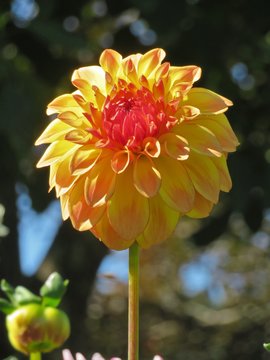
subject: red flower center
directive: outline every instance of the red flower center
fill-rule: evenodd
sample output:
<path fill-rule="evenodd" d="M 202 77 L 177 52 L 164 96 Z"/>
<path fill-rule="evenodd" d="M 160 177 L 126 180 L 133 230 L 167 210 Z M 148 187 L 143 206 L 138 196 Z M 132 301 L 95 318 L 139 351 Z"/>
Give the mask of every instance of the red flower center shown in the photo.
<path fill-rule="evenodd" d="M 166 105 L 162 99 L 156 100 L 151 92 L 145 88 L 134 92 L 126 89 L 125 89 L 118 92 L 112 99 L 108 98 L 104 106 L 102 124 L 103 122 L 103 128 L 108 138 L 107 144 L 122 148 L 127 146 L 130 150 L 137 151 L 142 150 L 144 138 L 157 138 L 162 134 L 169 131 L 171 127 L 176 123 L 176 118 L 172 116 L 171 108 L 170 106 L 169 116 L 166 112 Z"/>

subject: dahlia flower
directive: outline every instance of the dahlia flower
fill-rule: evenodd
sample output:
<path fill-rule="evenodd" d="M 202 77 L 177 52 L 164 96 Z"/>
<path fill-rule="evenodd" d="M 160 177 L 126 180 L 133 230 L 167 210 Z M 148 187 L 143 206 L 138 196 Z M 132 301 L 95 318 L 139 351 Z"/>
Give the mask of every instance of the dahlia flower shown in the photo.
<path fill-rule="evenodd" d="M 62 351 L 63 356 L 63 360 L 83 360 L 88 360 L 80 353 L 76 353 L 76 355 L 75 359 L 74 358 L 71 353 L 70 350 L 66 349 Z M 91 360 L 106 360 L 98 353 L 96 353 L 92 356 Z M 154 356 L 153 360 L 163 360 L 163 358 L 158 355 Z M 117 357 L 114 357 L 110 359 L 113 360 L 121 360 L 121 359 Z"/>
<path fill-rule="evenodd" d="M 100 56 L 100 66 L 89 66 L 75 70 L 71 80 L 77 90 L 72 93 L 59 96 L 48 105 L 47 115 L 57 114 L 56 118 L 50 123 L 35 144 L 50 143 L 36 167 L 50 166 L 49 186 L 56 189 L 56 195 L 60 198 L 63 220 L 70 218 L 74 228 L 81 231 L 89 230 L 93 233 L 110 248 L 118 250 L 129 248 L 136 240 L 141 247 L 148 247 L 169 237 L 175 228 L 180 216 L 185 215 L 195 218 L 208 216 L 212 208 L 218 201 L 220 191 L 228 192 L 231 187 L 231 181 L 226 162 L 228 152 L 235 151 L 238 141 L 224 113 L 233 103 L 224 97 L 204 88 L 192 86 L 201 77 L 201 69 L 194 65 L 179 67 L 171 66 L 169 62 L 162 63 L 166 53 L 161 49 L 154 49 L 144 54 L 135 54 L 124 58 L 115 50 L 105 50 Z"/>

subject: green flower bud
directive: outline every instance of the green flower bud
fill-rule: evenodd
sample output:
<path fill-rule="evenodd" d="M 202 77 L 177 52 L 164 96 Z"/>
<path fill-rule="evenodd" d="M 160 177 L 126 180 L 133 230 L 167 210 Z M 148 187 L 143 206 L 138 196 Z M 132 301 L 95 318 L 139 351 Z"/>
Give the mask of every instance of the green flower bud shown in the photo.
<path fill-rule="evenodd" d="M 62 345 L 69 336 L 70 332 L 70 323 L 66 314 L 62 311 L 53 307 L 45 307 L 40 304 L 29 304 L 19 307 L 6 317 L 6 325 L 10 342 L 14 348 L 26 354 L 29 354 L 35 352 L 49 352 Z"/>

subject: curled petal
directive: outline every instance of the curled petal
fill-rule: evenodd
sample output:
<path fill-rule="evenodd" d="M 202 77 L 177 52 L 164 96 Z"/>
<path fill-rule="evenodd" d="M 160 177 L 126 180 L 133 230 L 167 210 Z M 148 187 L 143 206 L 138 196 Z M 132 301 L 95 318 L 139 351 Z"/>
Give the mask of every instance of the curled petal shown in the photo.
<path fill-rule="evenodd" d="M 194 119 L 195 118 L 200 114 L 200 110 L 197 108 L 193 106 L 187 105 L 183 106 L 181 106 L 179 113 L 179 115 L 184 117 L 185 119 L 190 120 Z"/>
<path fill-rule="evenodd" d="M 141 155 L 137 157 L 134 163 L 134 167 L 133 176 L 134 184 L 136 188 L 143 196 L 148 197 L 152 197 L 157 194 L 160 187 L 161 182 L 161 178 L 160 174 L 156 168 L 155 168 L 153 163 L 146 155 Z"/>
<path fill-rule="evenodd" d="M 123 250 L 129 248 L 134 241 L 134 239 L 126 239 L 120 236 L 113 228 L 110 223 L 106 214 L 104 214 L 104 215 L 95 227 L 94 226 L 91 230 L 95 235 L 98 238 L 109 248 L 113 250 Z"/>
<path fill-rule="evenodd" d="M 142 235 L 141 235 L 136 239 L 141 247 L 146 248 L 152 245 L 163 241 L 167 239 L 171 235 L 175 228 L 178 222 L 179 218 L 179 212 L 174 210 L 165 203 L 159 195 L 157 195 L 149 200 L 150 211 L 149 221 Z"/>
<path fill-rule="evenodd" d="M 148 137 L 150 138 L 146 138 L 143 143 L 144 149 L 145 154 L 153 158 L 155 158 L 159 157 L 161 150 L 160 144 L 158 140 L 154 138 Z"/>
<path fill-rule="evenodd" d="M 219 195 L 220 187 L 220 178 L 219 173 L 216 167 L 210 158 L 198 154 L 192 153 L 187 161 L 185 162 L 185 166 L 192 181 L 196 190 L 204 197 L 208 200 L 214 203 L 217 203 Z"/>
<path fill-rule="evenodd" d="M 113 170 L 116 174 L 120 174 L 125 171 L 129 164 L 131 159 L 130 152 L 130 151 L 125 150 L 115 153 L 111 161 L 111 166 Z"/>
<path fill-rule="evenodd" d="M 38 145 L 46 143 L 51 143 L 57 140 L 62 140 L 65 138 L 65 134 L 69 132 L 72 129 L 68 125 L 57 119 L 55 119 L 50 123 L 37 140 L 36 139 L 35 145 Z"/>
<path fill-rule="evenodd" d="M 146 78 L 160 65 L 166 54 L 164 50 L 162 49 L 152 49 L 143 55 L 140 59 L 138 65 L 138 71 L 139 77 L 143 74 Z"/>
<path fill-rule="evenodd" d="M 94 148 L 93 145 L 86 145 L 84 146 L 80 146 L 74 154 L 71 160 L 70 167 L 71 173 L 74 175 L 85 173 L 85 172 L 90 170 L 95 164 L 99 158 L 100 154 L 103 153 L 101 149 Z"/>
<path fill-rule="evenodd" d="M 63 112 L 68 110 L 69 111 L 80 112 L 80 108 L 78 104 L 75 100 L 72 94 L 65 94 L 56 98 L 50 103 L 49 104 L 47 110 L 47 115 L 51 115 L 51 114 Z"/>
<path fill-rule="evenodd" d="M 188 142 L 185 138 L 174 133 L 169 133 L 162 135 L 159 139 L 160 143 L 163 145 L 165 150 L 168 155 L 174 159 L 179 160 L 186 160 L 189 156 L 190 150 Z"/>
<path fill-rule="evenodd" d="M 160 171 L 162 180 L 161 187 L 159 192 L 162 198 L 166 203 L 169 206 L 173 209 L 182 213 L 185 213 L 191 210 L 194 200 L 194 195 L 195 193 L 193 185 L 184 166 L 180 162 L 169 157 L 160 156 L 158 159 L 155 159 L 155 163 L 158 170 Z"/>
<path fill-rule="evenodd" d="M 231 190 L 232 184 L 231 178 L 229 172 L 225 156 L 223 155 L 222 157 L 218 158 L 212 158 L 212 160 L 216 167 L 219 173 L 220 177 L 220 189 L 225 192 L 229 192 Z"/>
<path fill-rule="evenodd" d="M 213 207 L 213 203 L 205 198 L 197 192 L 196 191 L 194 205 L 192 210 L 186 214 L 188 216 L 192 218 L 203 218 L 209 216 L 210 212 L 211 212 Z"/>
<path fill-rule="evenodd" d="M 192 88 L 187 95 L 187 98 L 184 103 L 188 105 L 194 106 L 199 109 L 201 114 L 219 114 L 224 112 L 229 108 L 227 107 L 232 105 L 232 102 L 224 97 L 219 95 L 218 94 L 207 89 L 201 88 Z"/>
<path fill-rule="evenodd" d="M 58 160 L 62 157 L 66 157 L 76 150 L 78 145 L 76 145 L 68 141 L 62 140 L 64 141 L 56 141 L 49 145 L 49 147 L 48 147 L 39 161 L 36 166 L 39 168 L 44 167 L 50 165 Z"/>
<path fill-rule="evenodd" d="M 196 119 L 196 123 L 209 129 L 213 133 L 214 133 L 224 152 L 234 152 L 239 144 L 239 142 L 232 129 L 225 115 L 223 113 L 218 115 L 206 116 L 201 116 Z"/>
<path fill-rule="evenodd" d="M 117 175 L 114 193 L 108 205 L 108 215 L 110 223 L 115 231 L 124 239 L 135 240 L 138 235 L 143 232 L 149 218 L 149 208 L 148 199 L 141 195 L 136 189 L 133 184 L 133 180 L 132 167 L 130 166 L 126 171 L 118 175 Z M 122 190 L 128 188 L 128 192 Z"/>
<path fill-rule="evenodd" d="M 103 51 L 100 57 L 100 64 L 104 71 L 109 73 L 111 75 L 112 79 L 115 79 L 116 76 L 122 60 L 122 56 L 117 52 L 111 49 L 107 49 Z"/>
<path fill-rule="evenodd" d="M 89 206 L 86 202 L 84 198 L 84 189 L 85 177 L 81 177 L 73 186 L 69 193 L 69 205 L 68 203 L 70 218 L 74 228 L 80 231 L 84 231 L 90 229 L 99 222 L 105 211 L 106 207 L 105 205 L 93 208 Z"/>
<path fill-rule="evenodd" d="M 178 133 L 181 133 L 182 136 L 189 140 L 189 144 L 190 148 L 199 153 L 209 156 L 216 156 L 220 157 L 222 154 L 222 148 L 214 134 L 207 128 L 194 122 L 190 122 L 186 123 L 182 123 L 177 130 Z"/>
<path fill-rule="evenodd" d="M 93 207 L 102 205 L 110 199 L 114 191 L 116 174 L 111 168 L 109 159 L 107 158 L 98 161 L 89 173 L 86 178 L 84 192 L 86 201 L 89 205 Z"/>

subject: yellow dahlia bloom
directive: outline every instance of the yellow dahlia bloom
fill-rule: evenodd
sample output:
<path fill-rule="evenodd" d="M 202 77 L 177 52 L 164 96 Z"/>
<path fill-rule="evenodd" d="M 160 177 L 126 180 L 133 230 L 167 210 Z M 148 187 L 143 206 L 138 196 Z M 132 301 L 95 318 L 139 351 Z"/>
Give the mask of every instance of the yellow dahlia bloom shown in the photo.
<path fill-rule="evenodd" d="M 135 54 L 124 58 L 115 50 L 105 50 L 100 56 L 100 66 L 87 66 L 74 71 L 71 82 L 78 89 L 72 93 L 59 96 L 48 105 L 47 115 L 58 114 L 37 140 L 35 144 L 51 143 L 38 163 L 37 167 L 50 166 L 50 190 L 54 187 L 61 202 L 63 219 L 70 217 L 73 226 L 79 231 L 90 230 L 111 249 L 127 249 L 136 240 L 143 248 L 167 239 L 175 228 L 180 216 L 201 217 L 207 216 L 218 199 L 220 191 L 230 191 L 231 181 L 226 162 L 227 154 L 234 151 L 238 142 L 224 113 L 232 103 L 227 99 L 209 90 L 192 86 L 201 77 L 201 69 L 196 66 L 174 67 L 168 62 L 161 63 L 166 53 L 161 49 L 154 49 L 144 54 Z"/>

